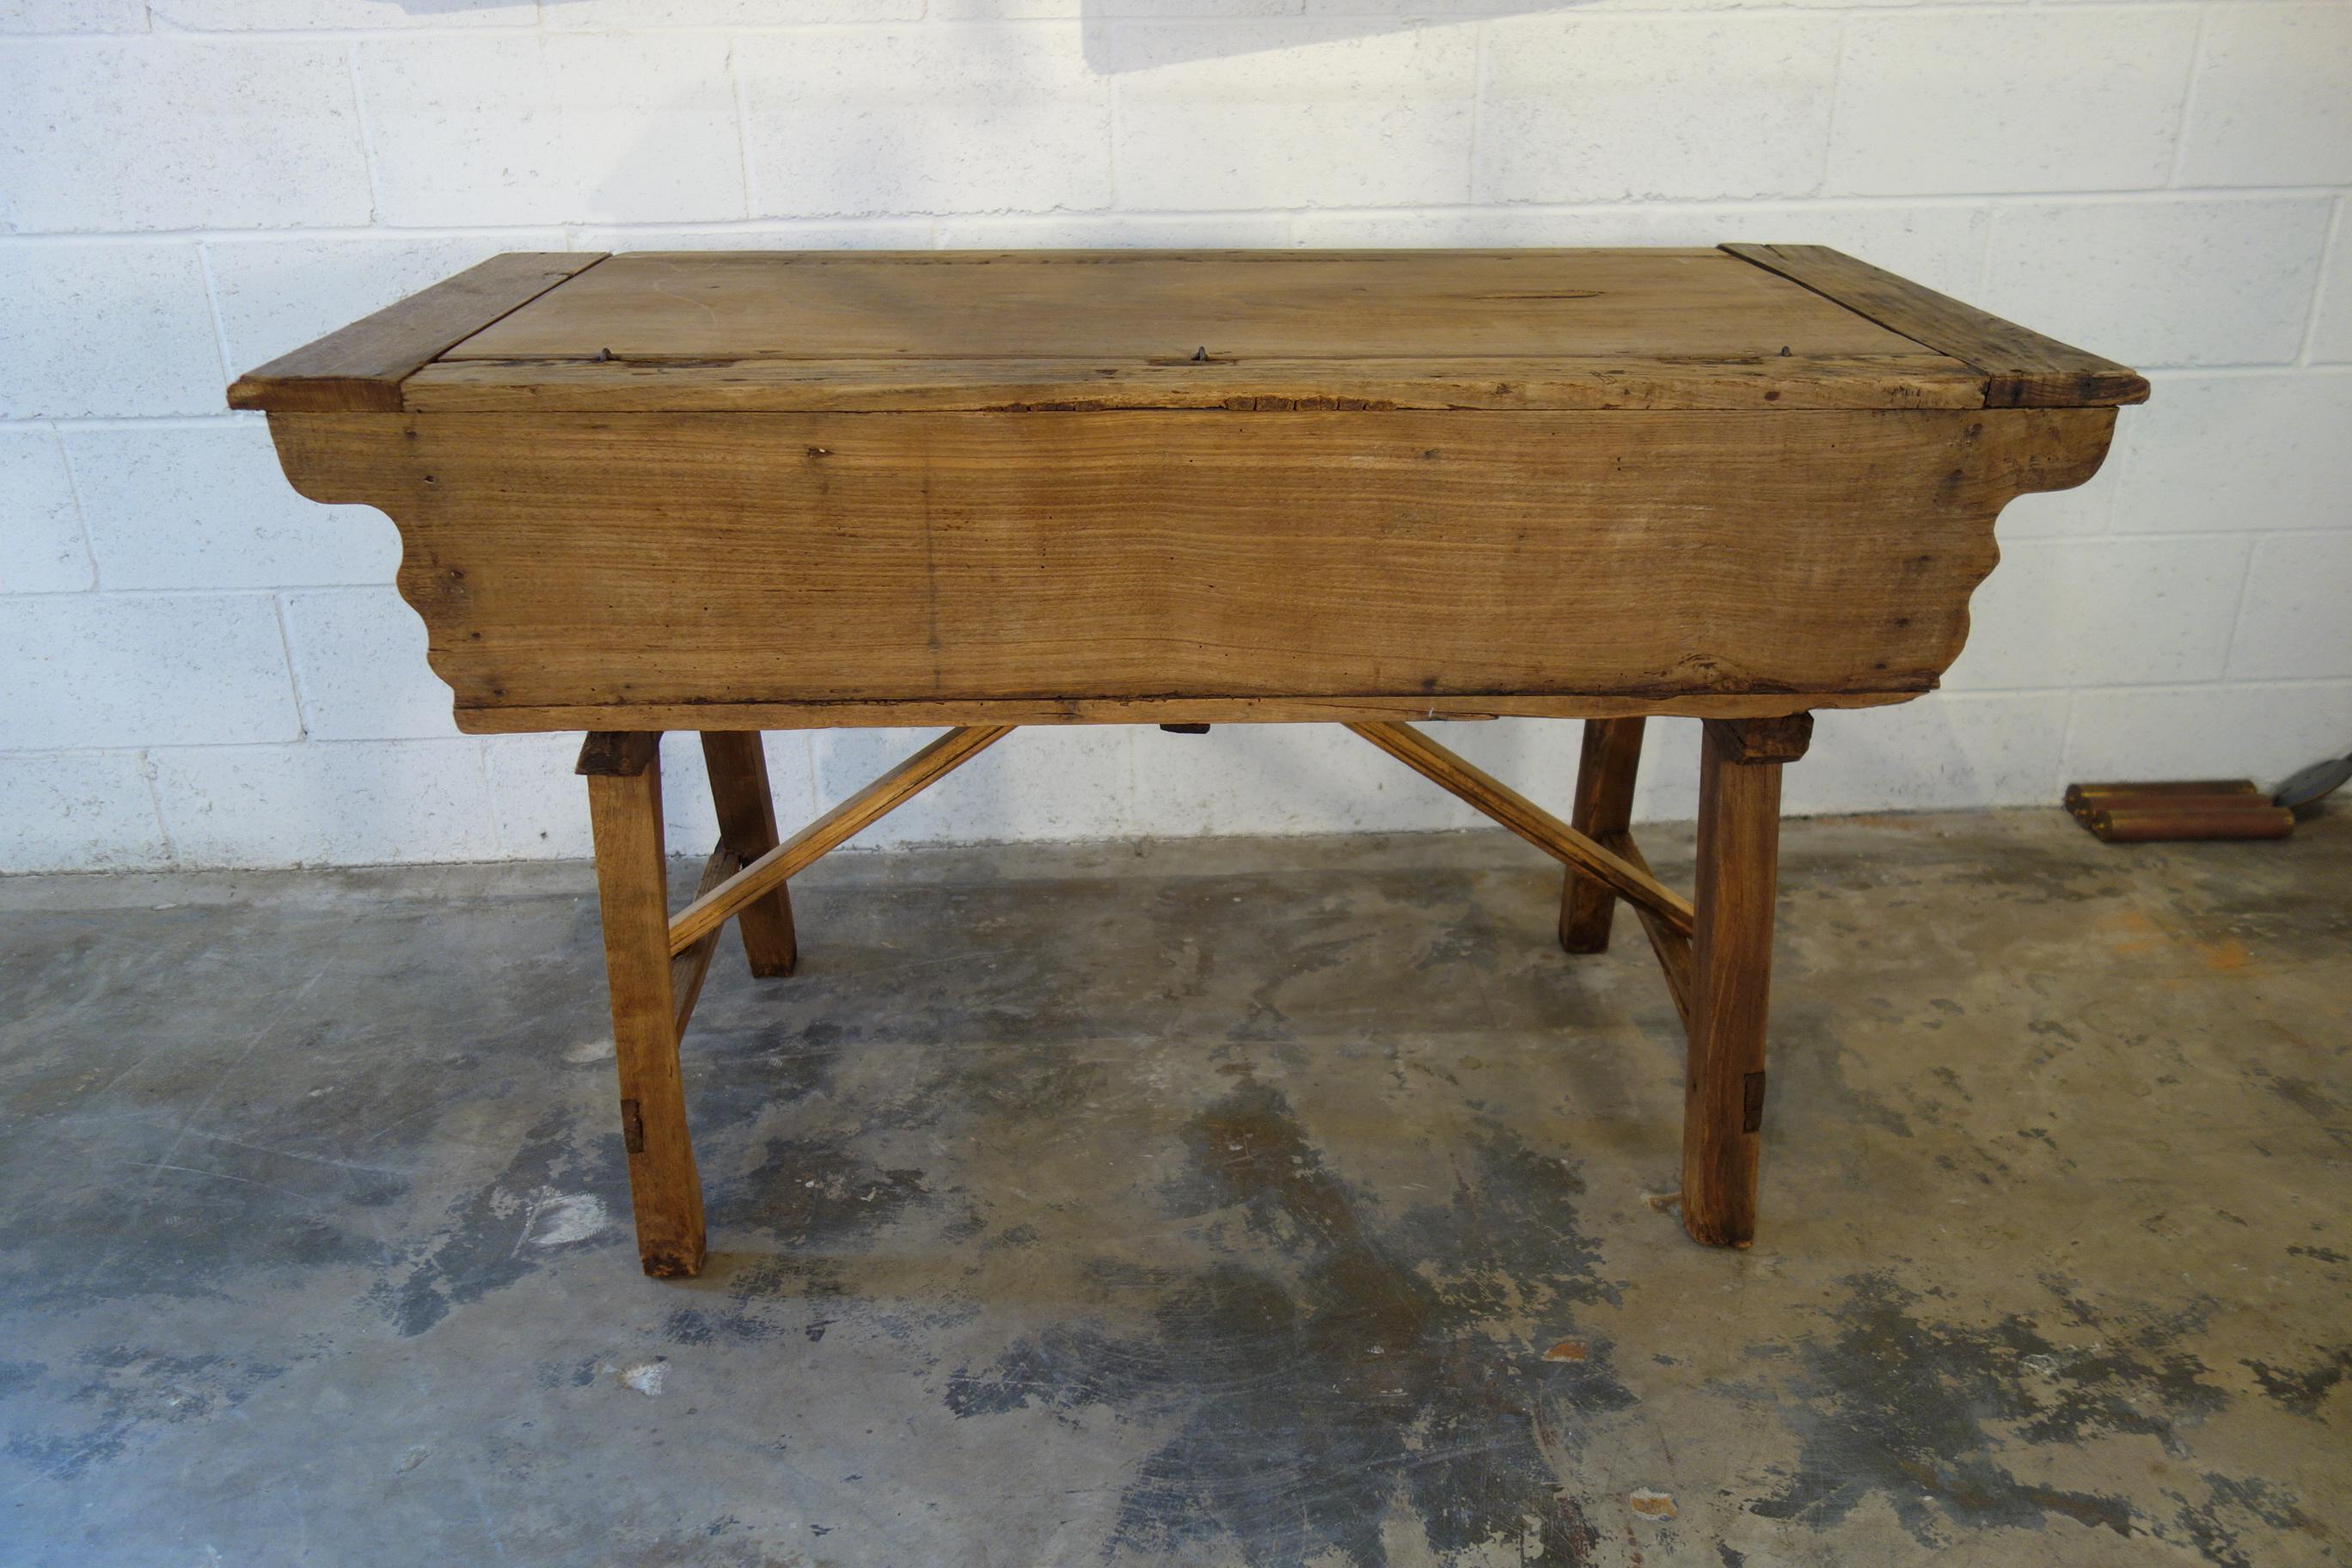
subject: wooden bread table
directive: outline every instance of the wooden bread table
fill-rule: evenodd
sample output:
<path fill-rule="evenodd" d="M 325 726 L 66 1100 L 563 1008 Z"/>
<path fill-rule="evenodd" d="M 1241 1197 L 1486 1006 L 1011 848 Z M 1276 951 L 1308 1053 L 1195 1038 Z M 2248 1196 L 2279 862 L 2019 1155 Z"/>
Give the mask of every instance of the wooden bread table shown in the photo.
<path fill-rule="evenodd" d="M 2101 464 L 2119 405 L 2146 397 L 2139 376 L 1820 247 L 1727 246 L 1717 250 L 505 255 L 239 379 L 231 405 L 266 411 L 286 473 L 304 496 L 388 512 L 405 546 L 398 580 L 467 732 L 583 730 L 636 1237 L 647 1273 L 693 1275 L 706 1257 L 677 1047 L 723 923 L 736 920 L 755 974 L 786 976 L 796 963 L 789 878 L 1021 724 L 1337 721 L 1564 862 L 1561 945 L 1602 951 L 1617 899 L 1633 903 L 1688 1031 L 1681 1214 L 1698 1241 L 1742 1247 L 1754 1234 L 1780 770 L 1806 752 L 1812 710 L 1895 704 L 1931 689 L 1964 644 L 1969 594 L 1995 565 L 1994 517 L 2013 496 L 2080 484 Z M 951 727 L 902 764 L 788 837 L 774 819 L 758 731 L 883 724 Z M 1688 900 L 1654 879 L 1627 829 L 1643 723 L 1652 714 L 1703 718 L 1696 890 Z M 1449 752 L 1412 722 L 1507 716 L 1584 720 L 1583 760 L 1565 821 Z M 698 731 L 722 827 L 693 901 L 668 909 L 656 746 L 665 731 Z"/>

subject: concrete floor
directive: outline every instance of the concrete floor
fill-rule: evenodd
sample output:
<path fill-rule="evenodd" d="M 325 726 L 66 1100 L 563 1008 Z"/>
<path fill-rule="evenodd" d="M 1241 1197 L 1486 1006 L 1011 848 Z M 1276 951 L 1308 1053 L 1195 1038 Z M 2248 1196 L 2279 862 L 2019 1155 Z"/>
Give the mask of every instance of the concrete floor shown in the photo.
<path fill-rule="evenodd" d="M 591 879 L 577 866 L 0 882 L 0 1562 L 44 1564 L 1406 1564 L 2309 1563 L 2352 1552 L 2352 816 L 2338 811 L 2282 845 L 2108 847 L 2050 813 L 1792 823 L 1787 834 L 1761 1237 L 1747 1255 L 1694 1247 L 1674 1217 L 1680 1046 L 1674 1015 L 1629 915 L 1609 956 L 1570 960 L 1553 943 L 1556 872 L 1500 835 L 837 857 L 798 884 L 803 973 L 755 984 L 728 938 L 686 1051 L 714 1250 L 698 1281 L 641 1279 L 629 1238 Z M 1688 873 L 1688 834 L 1657 831 L 1647 847 L 1670 881 Z"/>

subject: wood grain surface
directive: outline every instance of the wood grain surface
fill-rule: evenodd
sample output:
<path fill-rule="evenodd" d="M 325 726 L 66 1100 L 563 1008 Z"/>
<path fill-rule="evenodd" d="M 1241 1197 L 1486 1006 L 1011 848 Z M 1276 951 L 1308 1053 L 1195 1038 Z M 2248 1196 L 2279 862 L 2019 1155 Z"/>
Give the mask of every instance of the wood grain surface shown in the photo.
<path fill-rule="evenodd" d="M 698 1274 L 707 1256 L 702 1197 L 685 1110 L 677 1047 L 678 1011 L 668 932 L 660 770 L 651 766 L 633 773 L 593 773 L 588 786 L 621 1104 L 622 1126 L 638 1248 L 644 1272 L 659 1278 Z"/>
<path fill-rule="evenodd" d="M 1715 249 L 1638 249 L 944 253 L 637 252 L 623 255 L 477 332 L 444 355 L 448 360 L 838 360 L 1071 357 L 1180 363 L 1195 359 L 1427 359 L 1570 353 L 1707 357 L 1931 354 L 1907 337 Z"/>
<path fill-rule="evenodd" d="M 1975 367 L 1986 376 L 1985 407 L 2062 407 L 2136 404 L 2147 400 L 2149 388 L 2145 379 L 2128 368 L 1992 315 L 1826 247 L 1783 245 L 1727 245 L 1723 249 L 1801 284 L 1896 331 Z"/>
<path fill-rule="evenodd" d="M 1709 724 L 1702 738 L 1695 895 L 1697 921 L 1692 946 L 1682 1171 L 1682 1216 L 1688 1235 L 1706 1245 L 1747 1247 L 1755 1235 L 1774 910 L 1782 762 L 1746 760 L 1726 730 Z"/>
<path fill-rule="evenodd" d="M 1809 289 L 1713 249 L 1481 251 L 870 253 L 635 253 L 618 258 L 472 336 L 407 382 L 404 405 L 421 411 L 962 411 L 1209 408 L 1265 412 L 1342 408 L 1762 408 L 1982 406 L 1985 376 Z"/>
<path fill-rule="evenodd" d="M 603 729 L 739 727 L 676 720 L 681 710 L 802 704 L 1020 702 L 1044 711 L 1098 700 L 1611 698 L 1774 697 L 1789 707 L 1832 705 L 1819 697 L 1925 690 L 1960 649 L 1969 593 L 1993 565 L 1992 517 L 2015 494 L 2080 483 L 2105 450 L 2110 410 L 1814 414 L 1136 414 L 994 416 L 285 416 L 271 422 L 287 470 L 306 496 L 382 506 L 404 535 L 400 587 L 428 626 L 430 658 L 476 728 L 502 708 Z"/>
<path fill-rule="evenodd" d="M 943 727 L 964 723 L 1009 725 L 1152 723 L 1188 728 L 1245 722 L 1477 721 L 1510 717 L 1573 720 L 1651 715 L 1704 718 L 1760 716 L 1802 708 L 1866 709 L 1904 702 L 1922 694 L 1919 689 L 1836 692 L 1669 692 L 1639 697 L 1502 692 L 1468 696 L 1363 695 L 1283 698 L 1198 696 L 1150 698 L 919 699 L 858 701 L 692 701 L 641 703 L 618 711 L 609 704 L 457 708 L 456 721 L 463 732 L 482 734 L 578 730 L 624 712 L 633 721 L 682 730 L 780 730 L 859 727 Z"/>
<path fill-rule="evenodd" d="M 1639 760 L 1645 729 L 1643 718 L 1587 720 L 1584 725 L 1570 821 L 1576 829 L 1613 848 L 1611 837 L 1625 836 L 1630 826 Z M 1604 882 L 1580 874 L 1572 866 L 1564 876 L 1558 930 L 1562 950 L 1574 953 L 1605 952 L 1610 942 L 1616 896 Z"/>
<path fill-rule="evenodd" d="M 238 379 L 231 405 L 279 411 L 857 412 L 1197 409 L 1783 409 L 2105 405 L 2143 399 L 2147 384 L 2132 372 L 1822 247 L 1734 245 L 1713 248 L 1351 251 L 747 252 L 513 255 L 497 258 Z"/>
<path fill-rule="evenodd" d="M 1680 359 L 1642 354 L 1521 354 L 1474 359 L 1229 359 L 1161 363 L 1099 359 L 1012 358 L 974 360 L 446 361 L 425 366 L 403 384 L 404 407 L 428 412 L 572 411 L 1083 412 L 1140 409 L 1219 409 L 1264 413 L 1370 410 L 1976 408 L 1984 405 L 1985 375 L 1957 360 L 1937 354 Z"/>
<path fill-rule="evenodd" d="M 762 744 L 758 734 L 714 730 L 700 736 L 723 849 L 731 853 L 739 868 L 758 860 L 779 845 L 779 830 Z M 738 914 L 738 927 L 751 973 L 758 977 L 784 977 L 793 973 L 797 960 L 796 931 L 788 887 L 780 881 L 772 891 L 746 905 Z M 710 889 L 698 888 L 698 897 Z"/>
<path fill-rule="evenodd" d="M 1659 912 L 1635 901 L 1632 907 L 1656 959 L 1687 1038 L 1692 1016 L 1692 944 L 1689 937 L 1670 925 Z M 1652 874 L 1648 863 L 1630 832 L 1622 830 L 1605 835 L 1600 842 L 1645 874 Z"/>
<path fill-rule="evenodd" d="M 1931 688 L 1967 638 L 1969 595 L 1996 563 L 1993 519 L 2017 495 L 2081 484 L 2105 458 L 2118 405 L 2147 395 L 2135 374 L 1822 247 L 1368 252 L 712 253 L 502 258 L 269 365 L 231 389 L 235 406 L 267 408 L 285 472 L 305 496 L 389 512 L 404 544 L 398 581 L 468 732 L 583 728 L 631 1186 L 645 1268 L 689 1275 L 704 1263 L 703 1222 L 677 1050 L 725 922 L 738 917 L 755 973 L 787 974 L 795 960 L 789 879 L 1020 723 L 1337 721 L 1569 864 L 1559 934 L 1570 952 L 1605 947 L 1614 898 L 1633 901 L 1689 1035 L 1681 1208 L 1693 1237 L 1743 1247 L 1754 1235 L 1781 769 L 1809 741 L 1812 709 L 1897 702 Z M 881 724 L 957 726 L 791 837 L 780 837 L 757 737 L 730 731 Z M 1625 826 L 1646 713 L 1704 717 L 1696 898 L 1658 883 Z M 1563 822 L 1402 721 L 1511 714 L 1592 718 L 1571 822 Z M 723 834 L 694 897 L 673 920 L 665 910 L 658 731 L 701 731 Z"/>
<path fill-rule="evenodd" d="M 495 257 L 241 376 L 227 391 L 230 408 L 282 411 L 395 411 L 403 407 L 401 383 L 454 344 L 518 307 L 592 268 L 604 258 L 603 253 L 510 253 Z"/>

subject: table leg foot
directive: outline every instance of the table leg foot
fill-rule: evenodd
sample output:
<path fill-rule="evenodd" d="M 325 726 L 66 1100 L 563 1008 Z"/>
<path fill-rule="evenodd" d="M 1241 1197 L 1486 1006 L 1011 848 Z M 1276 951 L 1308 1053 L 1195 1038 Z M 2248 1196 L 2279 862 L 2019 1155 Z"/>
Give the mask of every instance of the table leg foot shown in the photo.
<path fill-rule="evenodd" d="M 1570 825 L 1596 841 L 1628 828 L 1645 721 L 1640 717 L 1585 721 Z M 1560 945 L 1570 953 L 1597 953 L 1608 950 L 1616 897 L 1604 884 L 1570 868 L 1564 879 L 1559 925 Z"/>
<path fill-rule="evenodd" d="M 700 738 L 720 828 L 721 844 L 747 865 L 778 845 L 779 834 L 761 735 L 754 731 L 705 731 Z M 751 973 L 758 977 L 782 977 L 793 973 L 797 957 L 795 928 L 788 887 L 782 885 L 746 907 L 736 917 Z"/>
<path fill-rule="evenodd" d="M 659 766 L 654 746 L 641 744 L 604 748 L 615 771 L 589 773 L 588 784 L 619 1084 L 621 1119 L 639 1251 L 645 1273 L 658 1277 L 689 1277 L 700 1271 L 707 1255 L 702 1200 L 684 1108 L 671 974 Z M 582 764 L 585 771 L 597 749 L 593 739 Z"/>
<path fill-rule="evenodd" d="M 1802 753 L 1811 716 L 1793 720 L 1709 721 L 1703 740 L 1697 831 L 1696 910 L 1682 1164 L 1682 1215 L 1686 1232 L 1705 1245 L 1745 1247 L 1755 1232 L 1782 764 Z"/>

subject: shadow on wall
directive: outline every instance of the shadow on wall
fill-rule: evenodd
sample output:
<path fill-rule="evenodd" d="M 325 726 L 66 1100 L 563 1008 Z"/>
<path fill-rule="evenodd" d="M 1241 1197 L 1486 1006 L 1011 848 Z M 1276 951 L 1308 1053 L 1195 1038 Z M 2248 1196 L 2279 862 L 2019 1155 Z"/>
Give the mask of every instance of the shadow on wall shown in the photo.
<path fill-rule="evenodd" d="M 1216 208 L 1295 208 L 1301 188 L 1332 203 L 1401 200 L 1381 180 L 1424 181 L 1442 164 L 1466 170 L 1475 53 L 1473 32 L 1390 14 L 1113 23 L 1178 0 L 1035 0 L 1069 6 L 1063 27 L 841 29 L 838 49 L 868 52 L 866 68 L 843 69 L 835 51 L 814 58 L 784 37 L 745 33 L 734 51 L 755 219 L 1010 212 L 1087 214 L 1087 244 L 1233 243 L 1188 232 L 1195 182 L 1209 182 Z M 1179 831 L 1279 834 L 1471 827 L 1484 819 L 1334 727 L 1223 727 L 1202 739 L 1090 729 L 1025 731 L 860 842 L 1117 837 Z M 1789 781 L 1791 813 L 1952 804 L 2042 793 L 1998 755 L 1993 737 L 1944 703 L 1932 702 L 1824 726 L 1852 748 L 1844 766 L 1820 765 L 1845 749 L 1825 743 Z M 600 173 L 562 193 L 583 222 L 644 221 L 653 193 L 677 185 L 677 149 L 712 139 L 665 134 L 665 127 L 699 127 L 714 110 L 707 93 L 675 91 L 655 109 L 561 100 L 531 132 L 551 148 L 541 169 L 529 142 L 499 142 L 496 153 L 520 188 L 562 186 L 561 146 L 598 148 Z M 1436 726 L 1438 737 L 1557 812 L 1567 813 L 1580 740 L 1578 724 L 1530 721 Z M 920 745 L 931 732 L 865 730 L 818 736 L 796 773 L 817 806 L 832 805 Z M 1168 73 L 1168 90 L 1141 77 L 1121 87 L 1120 116 L 1160 120 L 1160 146 L 1188 121 L 1203 153 L 1175 169 L 1118 168 L 1120 203 L 1165 214 L 1126 226 L 1112 206 L 1110 72 Z M 584 793 L 569 773 L 570 740 L 504 758 L 549 821 L 542 848 L 584 853 Z M 1696 809 L 1696 724 L 1667 721 L 1651 725 L 1639 815 L 1687 819 Z M 710 831 L 695 747 L 673 742 L 674 852 L 698 852 Z M 717 228 L 687 242 L 766 247 L 794 242 L 758 229 Z M 1644 216 L 1629 213 L 1627 241 L 1712 243 L 1715 218 L 1704 235 L 1652 235 Z M 490 10 L 479 0 L 399 0 L 412 14 Z M 1366 115 L 1366 79 L 1393 79 L 1384 107 Z M 1482 235 L 1432 232 L 1432 243 L 1478 243 Z M 1336 84 L 1326 125 L 1317 84 Z M 666 249 L 681 237 L 656 231 L 644 241 Z M 808 813 L 780 802 L 788 827 Z M 1393 0 L 1332 0 L 1366 10 Z M 626 231 L 594 242 L 625 248 Z"/>
<path fill-rule="evenodd" d="M 1811 189 L 1829 110 L 1832 25 L 1807 23 L 1798 44 L 1752 51 L 1723 38 L 1680 64 L 1622 58 L 1622 45 L 1549 34 L 1541 15 L 1591 11 L 1595 0 L 1442 0 L 1437 16 L 1397 0 L 1304 0 L 1332 11 L 1177 18 L 1145 14 L 1203 0 L 853 0 L 860 10 L 884 6 L 878 25 L 767 31 L 752 0 L 697 7 L 712 26 L 674 35 L 696 47 L 652 47 L 618 93 L 607 50 L 574 56 L 604 13 L 585 0 L 551 0 L 538 60 L 518 45 L 504 57 L 518 78 L 450 80 L 413 47 L 381 66 L 391 105 L 370 77 L 370 117 L 402 222 L 684 224 L 855 219 L 1032 220 L 1081 214 L 1132 244 L 1282 244 L 1287 217 L 1317 209 L 1400 209 L 1389 225 L 1414 243 L 1494 244 L 1530 204 L 1625 203 L 1612 242 L 1689 243 L 1689 214 L 1636 210 L 1643 198 L 1725 202 Z M 1535 26 L 1525 48 L 1503 35 L 1482 75 L 1475 20 Z M 962 12 L 1022 12 L 1018 25 L 961 25 Z M 1933 285 L 1974 281 L 1975 260 L 1924 279 Z M 406 8 L 461 7 L 473 0 L 394 0 Z M 887 8 L 923 9 L 936 19 L 890 19 Z M 1696 113 L 1700 92 L 1734 105 Z M 717 36 L 740 11 L 744 32 Z M 570 5 L 580 29 L 553 25 Z"/>
<path fill-rule="evenodd" d="M 708 26 L 757 27 L 791 24 L 814 26 L 839 20 L 900 22 L 908 24 L 1070 21 L 1082 25 L 1084 62 L 1098 75 L 1140 70 L 1193 60 L 1229 58 L 1290 47 L 1300 42 L 1302 26 L 1316 28 L 1317 41 L 1336 41 L 1429 28 L 1444 23 L 1596 7 L 1600 0 L 899 0 L 899 16 L 878 5 L 845 17 L 827 15 L 822 5 L 810 16 L 782 15 L 759 0 L 739 0 L 739 5 L 714 6 Z M 514 0 L 395 0 L 408 16 L 430 17 L 497 13 L 515 8 Z M 1153 23 L 1150 40 L 1123 38 L 1111 23 Z M 538 0 L 542 13 L 599 0 Z"/>
<path fill-rule="evenodd" d="M 1258 12 L 1237 6 L 1233 14 L 1185 18 L 1171 16 L 1167 0 L 1075 0 L 1074 14 L 1084 25 L 1084 57 L 1088 66 L 1100 75 L 1145 71 L 1201 60 L 1233 58 L 1299 47 L 1304 30 L 1312 27 L 1311 43 L 1327 45 L 1404 32 L 1441 32 L 1447 24 L 1592 7 L 1597 0 L 1438 0 L 1433 5 L 1410 5 L 1407 0 L 1309 0 L 1304 16 L 1267 6 Z M 1129 20 L 1151 22 L 1150 30 L 1114 28 L 1109 24 Z"/>
<path fill-rule="evenodd" d="M 924 25 L 831 30 L 821 50 L 791 35 L 747 33 L 733 39 L 729 68 L 741 103 L 741 157 L 751 219 L 1068 214 L 1271 213 L 1317 207 L 1447 207 L 1512 195 L 1474 188 L 1479 65 L 1476 30 L 1391 16 L 1105 22 L 1092 7 L 1150 4 L 1152 0 L 1075 0 L 1087 14 L 1022 27 Z M 559 221 L 698 221 L 711 217 L 709 190 L 695 192 L 663 124 L 678 126 L 689 145 L 709 143 L 712 115 L 734 119 L 735 105 L 713 105 L 706 82 L 678 85 L 645 124 L 645 104 L 617 110 L 593 94 L 552 105 L 540 136 L 574 128 L 551 168 L 574 163 L 582 142 L 614 142 L 604 191 L 581 193 L 601 211 L 564 214 Z M 1727 195 L 1747 187 L 1737 148 L 1717 146 Z M 1162 217 L 1157 243 L 1189 242 Z M 1605 162 L 1618 150 L 1597 144 L 1589 155 Z M 1641 195 L 1639 179 L 1613 195 Z"/>

